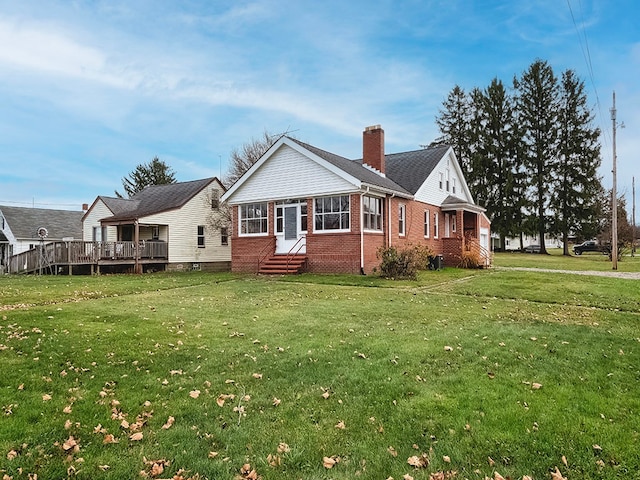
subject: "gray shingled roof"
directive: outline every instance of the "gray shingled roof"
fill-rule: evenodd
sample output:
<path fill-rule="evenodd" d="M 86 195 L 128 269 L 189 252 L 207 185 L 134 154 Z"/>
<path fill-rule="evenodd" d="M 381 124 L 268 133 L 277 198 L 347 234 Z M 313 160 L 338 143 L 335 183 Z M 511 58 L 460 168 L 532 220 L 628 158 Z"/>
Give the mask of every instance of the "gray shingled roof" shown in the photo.
<path fill-rule="evenodd" d="M 385 163 L 386 175 L 403 187 L 412 194 L 415 194 L 443 157 L 450 147 L 448 146 L 437 146 L 414 151 L 385 155 Z"/>
<path fill-rule="evenodd" d="M 113 221 L 132 220 L 151 215 L 175 209 L 180 208 L 204 188 L 215 180 L 215 177 L 198 180 L 162 185 L 149 186 L 145 188 L 130 199 L 120 199 L 108 197 L 100 197 L 105 203 L 115 214 L 102 220 Z"/>
<path fill-rule="evenodd" d="M 323 159 L 366 184 L 379 187 L 399 193 L 405 196 L 412 195 L 409 191 L 394 181 L 389 175 L 383 176 L 367 168 L 362 165 L 362 160 L 350 160 L 332 153 L 326 151 L 292 138 L 288 138 Z"/>
<path fill-rule="evenodd" d="M 71 237 L 77 240 L 82 240 L 82 224 L 81 220 L 84 212 L 80 211 L 60 210 L 33 208 L 5 206 L 0 206 L 0 211 L 6 220 L 11 231 L 16 238 L 23 239 L 39 239 L 37 232 L 38 228 L 43 227 L 47 229 L 49 239 L 59 239 Z"/>

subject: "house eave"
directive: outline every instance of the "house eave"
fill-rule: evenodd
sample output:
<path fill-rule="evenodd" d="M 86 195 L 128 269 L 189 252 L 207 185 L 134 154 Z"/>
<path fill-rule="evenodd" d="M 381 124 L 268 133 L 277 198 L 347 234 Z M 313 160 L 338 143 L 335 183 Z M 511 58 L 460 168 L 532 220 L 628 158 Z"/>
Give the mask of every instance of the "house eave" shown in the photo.
<path fill-rule="evenodd" d="M 408 193 L 402 192 L 395 190 L 386 188 L 371 184 L 363 183 L 362 182 L 360 192 L 377 192 L 392 196 L 408 199 L 414 199 L 414 196 Z"/>
<path fill-rule="evenodd" d="M 443 212 L 453 211 L 457 211 L 461 210 L 476 213 L 482 213 L 486 212 L 486 209 L 480 206 L 471 204 L 467 202 L 460 202 L 458 203 L 447 203 L 442 205 L 441 208 Z"/>

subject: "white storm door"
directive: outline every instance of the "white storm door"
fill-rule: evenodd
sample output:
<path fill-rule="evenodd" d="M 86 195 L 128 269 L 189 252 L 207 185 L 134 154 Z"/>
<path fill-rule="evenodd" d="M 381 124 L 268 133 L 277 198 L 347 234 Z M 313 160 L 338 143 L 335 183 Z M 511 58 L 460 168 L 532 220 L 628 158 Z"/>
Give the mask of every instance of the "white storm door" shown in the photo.
<path fill-rule="evenodd" d="M 276 253 L 280 254 L 293 253 L 305 253 L 305 248 L 303 247 L 299 249 L 303 242 L 297 243 L 302 236 L 301 232 L 300 217 L 300 205 L 287 205 L 283 207 L 283 231 L 276 234 Z"/>

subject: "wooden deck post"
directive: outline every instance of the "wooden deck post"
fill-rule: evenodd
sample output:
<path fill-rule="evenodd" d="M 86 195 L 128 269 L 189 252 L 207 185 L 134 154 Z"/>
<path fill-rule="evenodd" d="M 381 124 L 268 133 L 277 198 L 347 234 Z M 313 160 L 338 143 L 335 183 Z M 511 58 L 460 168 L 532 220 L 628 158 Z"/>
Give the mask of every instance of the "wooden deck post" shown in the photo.
<path fill-rule="evenodd" d="M 138 220 L 134 220 L 134 245 L 135 265 L 134 270 L 136 274 L 142 274 L 142 267 L 140 261 L 139 237 L 139 224 Z"/>

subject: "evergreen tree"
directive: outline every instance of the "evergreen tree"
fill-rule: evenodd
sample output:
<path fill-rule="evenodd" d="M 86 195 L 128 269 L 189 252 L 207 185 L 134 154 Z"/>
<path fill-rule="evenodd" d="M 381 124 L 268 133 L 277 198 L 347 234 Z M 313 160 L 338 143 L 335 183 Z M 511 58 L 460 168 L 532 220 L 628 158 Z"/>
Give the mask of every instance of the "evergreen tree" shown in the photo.
<path fill-rule="evenodd" d="M 470 98 L 461 87 L 456 85 L 447 96 L 438 115 L 435 120 L 442 135 L 429 145 L 431 146 L 444 145 L 451 146 L 465 175 L 465 179 L 473 197 L 478 199 L 478 192 L 484 194 L 484 189 L 478 185 L 479 181 L 473 168 L 472 161 L 473 154 L 472 127 L 472 107 Z"/>
<path fill-rule="evenodd" d="M 518 234 L 519 227 L 514 221 L 521 210 L 522 177 L 519 173 L 516 136 L 515 117 L 512 99 L 507 92 L 502 82 L 496 78 L 485 90 L 474 89 L 471 94 L 474 116 L 473 126 L 474 140 L 473 170 L 483 174 L 476 177 L 478 187 L 485 191 L 487 213 L 492 221 L 492 230 L 500 235 L 500 247 L 504 250 L 506 236 Z"/>
<path fill-rule="evenodd" d="M 598 215 L 602 208 L 601 203 L 606 197 L 597 171 L 600 165 L 600 146 L 598 142 L 600 131 L 592 126 L 593 116 L 588 106 L 583 82 L 578 79 L 573 71 L 567 70 L 562 75 L 560 87 L 558 160 L 551 205 L 554 215 L 551 227 L 552 233 L 561 234 L 564 247 L 564 255 L 569 255 L 568 237 L 571 232 L 582 238 L 593 238 L 598 228 Z"/>
<path fill-rule="evenodd" d="M 130 173 L 128 177 L 123 177 L 122 181 L 124 189 L 129 198 L 133 197 L 137 193 L 146 187 L 152 185 L 160 185 L 176 183 L 175 173 L 166 163 L 162 161 L 156 155 L 152 161 L 146 164 L 140 164 Z M 115 193 L 119 198 L 123 198 L 123 195 L 116 191 Z"/>
<path fill-rule="evenodd" d="M 533 206 L 528 219 L 532 229 L 540 236 L 540 253 L 546 253 L 545 238 L 548 227 L 554 175 L 557 170 L 558 146 L 558 91 L 559 87 L 557 79 L 547 62 L 537 59 L 522 76 L 513 82 L 517 93 L 516 100 L 523 135 L 522 142 L 524 166 L 528 174 L 528 191 Z"/>

